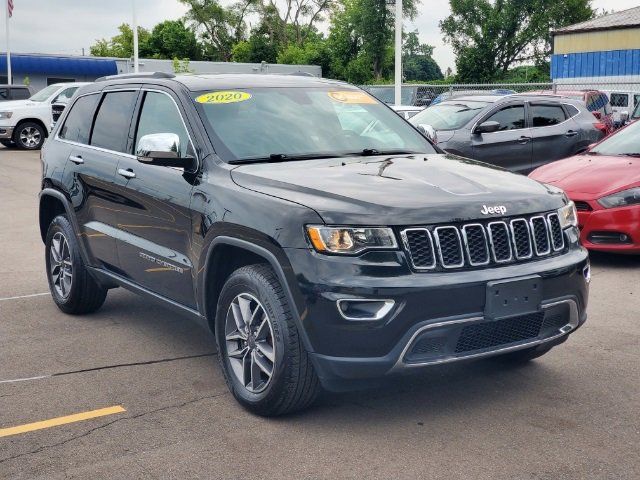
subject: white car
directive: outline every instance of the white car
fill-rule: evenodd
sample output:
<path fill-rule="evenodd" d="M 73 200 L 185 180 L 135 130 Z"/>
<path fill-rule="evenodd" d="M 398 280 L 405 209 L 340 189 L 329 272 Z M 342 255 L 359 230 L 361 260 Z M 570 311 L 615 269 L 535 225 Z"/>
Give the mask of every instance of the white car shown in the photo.
<path fill-rule="evenodd" d="M 51 107 L 53 103 L 67 103 L 73 96 L 78 89 L 88 83 L 76 82 L 78 83 L 60 83 L 51 85 L 38 92 L 26 100 L 7 101 L 0 104 L 0 143 L 5 146 L 15 146 L 21 149 L 33 150 L 40 149 L 49 133 L 52 122 L 52 111 Z"/>
<path fill-rule="evenodd" d="M 393 105 L 389 106 L 401 116 L 407 120 L 426 108 L 422 106 L 407 106 L 403 105 L 399 106 Z"/>

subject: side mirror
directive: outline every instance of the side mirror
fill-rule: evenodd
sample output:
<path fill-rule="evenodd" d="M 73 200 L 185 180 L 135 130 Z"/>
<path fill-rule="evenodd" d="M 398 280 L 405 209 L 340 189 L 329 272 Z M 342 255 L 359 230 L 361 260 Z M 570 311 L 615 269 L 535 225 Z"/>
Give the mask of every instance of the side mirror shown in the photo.
<path fill-rule="evenodd" d="M 620 120 L 621 124 L 626 124 L 629 120 L 629 118 L 630 116 L 628 111 L 623 111 L 621 112 L 620 113 Z"/>
<path fill-rule="evenodd" d="M 435 129 L 431 125 L 427 124 L 418 124 L 416 128 L 426 137 L 429 139 L 435 144 L 437 143 L 437 133 Z"/>
<path fill-rule="evenodd" d="M 57 122 L 64 111 L 66 107 L 66 104 L 62 103 L 54 103 L 51 108 L 52 114 L 52 119 L 54 124 L 57 123 Z"/>
<path fill-rule="evenodd" d="M 145 135 L 141 137 L 136 148 L 136 155 L 139 162 L 159 166 L 166 166 L 183 168 L 187 169 L 193 166 L 194 159 L 190 157 L 184 158 L 180 157 L 180 140 L 179 136 L 173 133 L 157 133 Z"/>
<path fill-rule="evenodd" d="M 501 126 L 499 122 L 493 121 L 486 121 L 476 127 L 474 133 L 480 134 L 487 133 L 492 133 L 498 131 L 499 131 Z"/>

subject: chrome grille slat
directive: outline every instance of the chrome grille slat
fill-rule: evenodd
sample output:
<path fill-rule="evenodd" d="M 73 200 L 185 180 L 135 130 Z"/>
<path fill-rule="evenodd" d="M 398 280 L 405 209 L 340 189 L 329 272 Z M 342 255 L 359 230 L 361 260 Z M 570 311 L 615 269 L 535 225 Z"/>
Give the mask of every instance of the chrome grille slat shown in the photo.
<path fill-rule="evenodd" d="M 494 261 L 497 263 L 505 263 L 512 260 L 513 256 L 509 231 L 506 223 L 502 221 L 491 222 L 487 225 L 487 229 L 489 236 L 489 241 Z"/>
<path fill-rule="evenodd" d="M 412 268 L 421 271 L 441 269 L 458 269 L 466 267 L 481 267 L 491 265 L 503 265 L 540 258 L 559 253 L 565 249 L 564 233 L 561 227 L 558 215 L 554 212 L 523 217 L 507 218 L 503 220 L 477 222 L 464 224 L 410 227 L 400 231 L 402 242 Z"/>
<path fill-rule="evenodd" d="M 434 236 L 438 254 L 442 267 L 447 269 L 454 268 L 459 268 L 465 265 L 461 237 L 458 228 L 451 226 L 447 226 L 445 227 L 438 227 L 434 229 Z"/>

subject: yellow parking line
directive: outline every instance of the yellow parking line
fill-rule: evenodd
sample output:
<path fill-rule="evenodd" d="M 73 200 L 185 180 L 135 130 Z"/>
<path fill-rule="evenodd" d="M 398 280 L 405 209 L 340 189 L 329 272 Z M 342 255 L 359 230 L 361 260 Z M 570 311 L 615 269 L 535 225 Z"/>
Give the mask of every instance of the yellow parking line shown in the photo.
<path fill-rule="evenodd" d="M 121 413 L 127 411 L 121 406 L 114 406 L 106 408 L 65 416 L 37 422 L 1 429 L 0 430 L 0 437 L 5 437 L 33 431 L 67 424 L 113 414 Z"/>

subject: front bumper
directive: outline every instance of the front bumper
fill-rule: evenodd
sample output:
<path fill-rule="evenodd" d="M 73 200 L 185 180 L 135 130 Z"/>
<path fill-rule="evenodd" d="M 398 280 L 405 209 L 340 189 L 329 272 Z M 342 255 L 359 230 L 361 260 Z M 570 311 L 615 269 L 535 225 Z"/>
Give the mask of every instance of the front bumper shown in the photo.
<path fill-rule="evenodd" d="M 578 200 L 588 204 L 592 210 L 578 212 L 579 225 L 581 232 L 580 236 L 583 246 L 590 250 L 617 253 L 640 254 L 640 206 L 633 206 L 609 209 L 602 208 L 595 200 Z M 626 235 L 627 239 L 622 241 L 616 239 L 616 233 Z M 606 239 L 608 234 L 611 239 Z"/>
<path fill-rule="evenodd" d="M 588 283 L 584 276 L 589 263 L 586 250 L 580 247 L 575 233 L 566 254 L 541 260 L 495 268 L 450 272 L 415 273 L 410 269 L 402 252 L 375 252 L 354 258 L 327 256 L 303 249 L 286 250 L 304 302 L 300 317 L 312 359 L 323 386 L 332 390 L 351 388 L 361 379 L 372 379 L 411 370 L 417 367 L 498 354 L 539 344 L 561 342 L 585 321 L 588 295 Z M 501 329 L 497 322 L 484 318 L 487 283 L 495 280 L 516 279 L 530 275 L 540 275 L 543 293 L 540 325 L 547 320 L 547 311 L 558 316 L 557 308 L 563 309 L 555 329 L 542 328 L 533 334 L 506 338 L 508 342 L 483 344 L 469 349 L 461 349 L 457 347 L 465 327 L 482 326 Z M 335 303 L 344 298 L 394 300 L 394 308 L 383 318 L 370 321 L 350 320 L 339 314 Z M 415 342 L 432 337 L 439 338 L 444 345 L 437 349 L 426 347 L 424 356 L 414 355 Z"/>
<path fill-rule="evenodd" d="M 0 126 L 0 139 L 3 140 L 11 140 L 13 137 L 14 127 L 2 126 Z"/>

